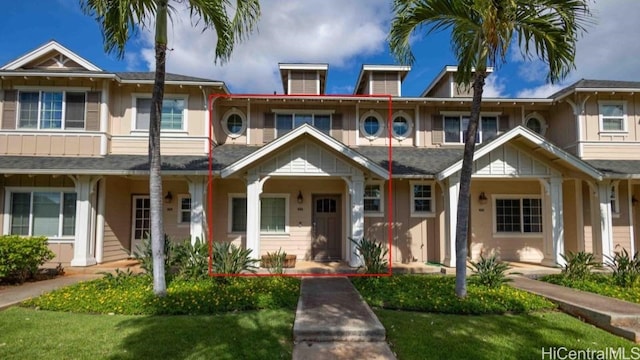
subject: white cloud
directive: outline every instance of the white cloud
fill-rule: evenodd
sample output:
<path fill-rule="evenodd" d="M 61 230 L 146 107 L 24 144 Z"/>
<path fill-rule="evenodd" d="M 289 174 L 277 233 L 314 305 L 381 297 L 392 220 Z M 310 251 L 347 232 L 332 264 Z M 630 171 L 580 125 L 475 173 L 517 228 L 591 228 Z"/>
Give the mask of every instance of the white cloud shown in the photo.
<path fill-rule="evenodd" d="M 520 98 L 545 98 L 560 90 L 565 87 L 565 85 L 555 84 L 545 84 L 531 88 L 520 89 L 515 97 Z"/>
<path fill-rule="evenodd" d="M 504 92 L 506 88 L 504 81 L 498 76 L 493 73 L 486 78 L 485 83 L 483 90 L 483 97 L 488 98 L 496 98 L 505 96 Z"/>
<path fill-rule="evenodd" d="M 167 55 L 167 71 L 225 81 L 233 92 L 282 92 L 282 87 L 277 66 L 278 62 L 313 62 L 330 63 L 331 67 L 343 67 L 355 62 L 357 56 L 381 53 L 385 51 L 387 30 L 391 15 L 389 2 L 385 0 L 307 0 L 303 1 L 281 0 L 265 0 L 261 2 L 262 14 L 257 30 L 244 42 L 237 45 L 229 62 L 223 65 L 213 63 L 216 38 L 214 31 L 205 31 L 193 26 L 186 11 L 178 3 L 179 16 L 174 16 L 174 21 L 169 32 L 169 51 Z M 152 70 L 154 66 L 153 37 L 149 31 L 143 31 L 142 36 L 144 45 L 139 54 Z"/>

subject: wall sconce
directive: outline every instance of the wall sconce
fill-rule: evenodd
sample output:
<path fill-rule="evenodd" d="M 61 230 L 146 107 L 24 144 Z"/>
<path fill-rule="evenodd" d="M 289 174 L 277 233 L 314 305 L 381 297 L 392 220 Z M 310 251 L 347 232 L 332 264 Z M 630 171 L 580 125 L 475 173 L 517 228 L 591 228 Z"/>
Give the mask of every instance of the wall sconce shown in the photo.
<path fill-rule="evenodd" d="M 636 195 L 632 196 L 631 203 L 632 201 L 632 206 L 633 206 L 637 205 L 639 201 L 635 196 Z"/>
<path fill-rule="evenodd" d="M 488 200 L 488 199 L 484 192 L 481 192 L 478 198 L 479 203 L 482 205 L 486 204 Z"/>
<path fill-rule="evenodd" d="M 172 202 L 173 198 L 172 192 L 168 191 L 166 196 L 164 198 L 165 203 L 170 204 Z"/>
<path fill-rule="evenodd" d="M 297 196 L 297 202 L 298 204 L 302 204 L 304 200 L 303 196 L 300 190 L 299 193 Z"/>

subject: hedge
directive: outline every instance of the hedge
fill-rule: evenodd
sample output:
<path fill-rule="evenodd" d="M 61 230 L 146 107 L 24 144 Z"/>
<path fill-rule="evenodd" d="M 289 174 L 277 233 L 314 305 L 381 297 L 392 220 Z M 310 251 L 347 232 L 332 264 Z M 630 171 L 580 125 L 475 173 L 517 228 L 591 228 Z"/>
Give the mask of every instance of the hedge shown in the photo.
<path fill-rule="evenodd" d="M 0 280 L 5 281 L 16 281 L 21 283 L 34 276 L 37 272 L 39 267 L 49 260 L 51 260 L 55 255 L 49 248 L 47 244 L 48 239 L 45 237 L 25 237 L 17 235 L 5 235 L 0 237 Z"/>

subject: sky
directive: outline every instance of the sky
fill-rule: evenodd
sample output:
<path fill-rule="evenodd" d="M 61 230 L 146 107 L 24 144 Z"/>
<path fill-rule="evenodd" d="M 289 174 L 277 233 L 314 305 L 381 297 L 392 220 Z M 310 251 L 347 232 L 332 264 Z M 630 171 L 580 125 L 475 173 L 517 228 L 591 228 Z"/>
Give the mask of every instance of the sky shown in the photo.
<path fill-rule="evenodd" d="M 183 3 L 175 3 L 176 12 L 170 25 L 167 64 L 167 72 L 225 81 L 232 93 L 283 93 L 282 84 L 279 76 L 278 63 L 312 62 L 329 64 L 326 92 L 330 94 L 352 94 L 362 64 L 397 64 L 388 49 L 387 38 L 392 16 L 391 0 L 261 0 L 262 14 L 256 31 L 246 40 L 236 46 L 230 60 L 224 64 L 214 63 L 215 34 L 190 19 Z M 640 13 L 640 0 L 599 0 L 591 5 L 595 22 L 578 41 L 575 70 L 559 84 L 546 84 L 546 65 L 538 61 L 524 61 L 518 50 L 511 51 L 506 61 L 487 80 L 484 97 L 545 97 L 581 78 L 640 81 L 640 43 L 637 39 L 637 18 Z M 100 28 L 94 19 L 82 13 L 78 0 L 23 0 L 3 2 L 3 20 L 0 25 L 0 64 L 5 64 L 53 39 L 74 52 L 106 71 L 154 71 L 153 35 L 149 29 L 142 28 L 129 40 L 123 60 L 105 52 Z M 419 96 L 445 66 L 456 64 L 447 33 L 426 34 L 418 32 L 413 35 L 412 49 L 417 59 L 402 86 L 402 96 Z"/>

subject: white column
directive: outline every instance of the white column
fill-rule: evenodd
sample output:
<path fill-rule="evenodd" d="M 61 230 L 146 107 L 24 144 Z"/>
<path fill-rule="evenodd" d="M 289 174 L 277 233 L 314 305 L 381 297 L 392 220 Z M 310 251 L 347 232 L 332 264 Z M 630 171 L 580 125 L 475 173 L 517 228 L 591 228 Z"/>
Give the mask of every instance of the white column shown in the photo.
<path fill-rule="evenodd" d="M 445 266 L 452 267 L 456 267 L 456 250 L 455 241 L 457 222 L 458 199 L 459 195 L 460 180 L 460 176 L 459 172 L 450 176 L 446 181 L 447 187 L 445 194 L 445 209 L 447 209 L 445 222 L 446 222 L 445 233 L 445 258 L 443 262 Z"/>
<path fill-rule="evenodd" d="M 89 266 L 97 263 L 91 251 L 91 242 L 92 234 L 91 230 L 92 218 L 91 214 L 93 213 L 91 199 L 93 182 L 91 176 L 78 176 L 74 178 L 77 196 L 76 207 L 76 220 L 75 233 L 74 256 L 71 262 L 71 266 Z"/>
<path fill-rule="evenodd" d="M 95 249 L 96 259 L 97 263 L 103 263 L 104 245 L 104 234 L 105 216 L 106 186 L 106 178 L 102 178 L 97 184 L 98 197 L 97 200 L 97 217 L 95 234 L 96 238 L 96 251 Z"/>
<path fill-rule="evenodd" d="M 351 176 L 351 181 L 348 183 L 351 201 L 351 238 L 357 241 L 363 238 L 364 234 L 364 178 L 361 174 Z M 356 248 L 356 246 L 353 242 L 349 241 L 349 265 L 353 267 L 360 267 L 363 263 L 362 259 Z"/>
<path fill-rule="evenodd" d="M 109 101 L 109 85 L 110 81 L 104 80 L 102 84 L 101 100 L 100 105 L 100 133 L 101 131 L 100 140 L 100 155 L 107 155 L 108 147 L 108 142 L 107 138 L 109 113 L 108 105 Z"/>
<path fill-rule="evenodd" d="M 268 179 L 266 178 L 260 180 L 259 176 L 254 172 L 250 172 L 247 176 L 247 198 L 246 239 L 246 248 L 252 250 L 251 257 L 256 258 L 260 258 L 260 196 L 262 192 L 263 183 Z"/>
<path fill-rule="evenodd" d="M 613 256 L 613 245 L 612 222 L 612 212 L 610 200 L 611 200 L 611 184 L 607 182 L 598 183 L 599 220 L 600 222 L 600 232 L 601 248 L 603 261 L 605 256 Z"/>
<path fill-rule="evenodd" d="M 562 192 L 562 178 L 558 177 L 554 177 L 549 180 L 548 184 L 551 214 L 550 218 L 551 222 L 551 228 L 549 232 L 545 232 L 544 245 L 544 257 L 543 264 L 549 266 L 564 265 L 564 261 L 561 255 L 564 254 L 564 232 Z"/>
<path fill-rule="evenodd" d="M 194 244 L 199 237 L 201 241 L 204 241 L 204 199 L 205 185 L 206 177 L 196 177 L 194 178 L 188 178 L 188 183 L 191 205 L 191 214 L 190 229 L 191 243 Z"/>

